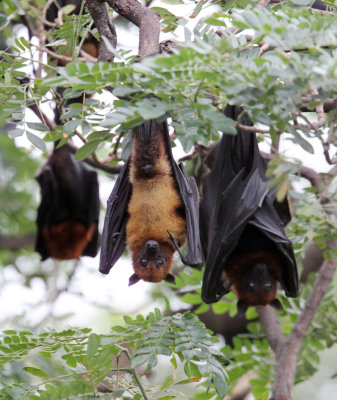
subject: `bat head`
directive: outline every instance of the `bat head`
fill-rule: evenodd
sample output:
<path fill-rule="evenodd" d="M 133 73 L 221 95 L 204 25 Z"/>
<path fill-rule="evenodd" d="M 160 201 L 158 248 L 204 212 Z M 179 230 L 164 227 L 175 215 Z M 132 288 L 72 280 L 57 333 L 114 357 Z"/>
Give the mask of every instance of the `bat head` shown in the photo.
<path fill-rule="evenodd" d="M 163 280 L 174 284 L 175 280 L 170 271 L 172 267 L 172 258 L 174 251 L 169 243 L 160 243 L 155 240 L 149 240 L 137 249 L 133 249 L 132 260 L 135 273 L 129 278 L 129 286 L 137 282 L 141 279 L 150 282 L 160 282 Z"/>
<path fill-rule="evenodd" d="M 268 304 L 277 309 L 283 309 L 281 304 L 276 297 L 277 287 L 277 280 L 271 273 L 267 265 L 263 263 L 256 263 L 245 271 L 243 275 L 237 278 L 233 284 L 236 293 L 239 300 L 237 304 L 238 311 L 241 315 L 245 313 L 249 306 L 255 306 L 260 305 L 264 306 Z"/>

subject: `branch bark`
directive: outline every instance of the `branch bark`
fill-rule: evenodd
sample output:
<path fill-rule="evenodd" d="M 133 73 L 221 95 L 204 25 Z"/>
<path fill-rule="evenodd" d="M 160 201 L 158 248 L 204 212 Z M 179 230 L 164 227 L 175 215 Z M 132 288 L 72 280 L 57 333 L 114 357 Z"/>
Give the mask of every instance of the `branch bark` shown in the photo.
<path fill-rule="evenodd" d="M 312 291 L 301 314 L 296 322 L 294 327 L 286 341 L 276 355 L 278 361 L 276 375 L 272 392 L 272 396 L 271 400 L 292 400 L 291 392 L 295 377 L 297 360 L 302 341 L 326 292 L 336 270 L 337 266 L 335 260 L 331 263 L 325 260 L 322 265 L 319 272 Z M 337 249 L 337 241 L 334 241 L 331 245 L 332 248 Z"/>
<path fill-rule="evenodd" d="M 114 59 L 114 55 L 108 47 L 107 42 L 102 38 L 105 38 L 115 50 L 117 43 L 117 36 L 115 28 L 110 19 L 108 13 L 105 3 L 100 0 L 87 0 L 87 4 L 90 14 L 93 19 L 99 33 L 100 39 L 100 43 L 98 61 L 108 61 L 112 62 Z"/>
<path fill-rule="evenodd" d="M 139 48 L 138 53 L 140 59 L 149 56 L 157 54 L 159 50 L 160 19 L 160 15 L 144 6 L 136 0 L 107 0 L 107 3 L 118 13 L 134 24 L 140 29 L 139 34 Z"/>
<path fill-rule="evenodd" d="M 25 235 L 21 236 L 4 236 L 0 235 L 0 249 L 2 248 L 10 250 L 17 250 L 24 247 L 33 247 L 35 243 L 35 233 Z"/>

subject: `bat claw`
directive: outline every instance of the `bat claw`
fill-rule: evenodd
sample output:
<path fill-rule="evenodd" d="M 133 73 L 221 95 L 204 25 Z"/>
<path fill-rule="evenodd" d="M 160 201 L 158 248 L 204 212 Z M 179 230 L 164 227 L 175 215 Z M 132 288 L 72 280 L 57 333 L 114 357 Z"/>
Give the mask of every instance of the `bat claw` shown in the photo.
<path fill-rule="evenodd" d="M 181 252 L 175 239 L 171 233 L 171 232 L 167 230 L 168 233 L 171 241 L 173 244 L 175 248 L 178 252 L 180 256 L 182 262 L 186 265 L 188 265 L 187 261 L 183 254 Z"/>
<path fill-rule="evenodd" d="M 122 234 L 120 232 L 116 232 L 111 236 L 113 237 L 111 237 L 113 242 L 115 242 L 120 234 Z"/>
<path fill-rule="evenodd" d="M 232 285 L 235 281 L 238 278 L 236 277 L 234 278 L 229 282 L 228 283 L 225 279 L 223 282 L 223 287 L 227 293 L 228 292 L 229 292 Z"/>

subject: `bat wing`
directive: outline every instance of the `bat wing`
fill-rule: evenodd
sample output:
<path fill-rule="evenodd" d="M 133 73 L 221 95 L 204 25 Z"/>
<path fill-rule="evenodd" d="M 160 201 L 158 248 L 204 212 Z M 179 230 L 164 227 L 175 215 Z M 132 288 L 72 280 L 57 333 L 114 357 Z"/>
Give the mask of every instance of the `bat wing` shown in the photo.
<path fill-rule="evenodd" d="M 52 212 L 54 205 L 55 197 L 54 199 L 53 192 L 57 197 L 58 189 L 58 183 L 52 168 L 48 165 L 46 165 L 36 178 L 40 186 L 41 190 L 41 202 L 38 209 L 37 216 L 37 233 L 35 245 L 35 249 L 41 256 L 41 260 L 43 261 L 49 257 L 48 251 L 46 245 L 43 234 L 43 226 L 50 226 L 50 221 L 52 217 Z"/>
<path fill-rule="evenodd" d="M 178 166 L 174 161 L 172 165 L 175 177 L 185 209 L 187 232 L 187 255 L 182 260 L 185 264 L 195 268 L 202 263 L 202 253 L 200 240 L 199 227 L 198 188 L 193 177 L 187 177 L 184 167 L 181 162 Z"/>
<path fill-rule="evenodd" d="M 131 196 L 132 186 L 129 180 L 129 168 L 130 160 L 124 166 L 119 175 L 107 203 L 107 207 L 102 236 L 102 240 L 99 271 L 104 274 L 108 274 L 110 270 L 123 253 L 126 247 L 126 226 L 128 218 L 128 204 Z"/>
<path fill-rule="evenodd" d="M 88 169 L 83 165 L 86 171 L 82 174 L 85 178 L 86 190 L 87 195 L 86 195 L 84 200 L 84 204 L 86 204 L 86 208 L 85 212 L 87 217 L 85 222 L 88 227 L 93 223 L 95 223 L 95 229 L 93 234 L 91 238 L 83 252 L 83 255 L 93 257 L 95 257 L 97 253 L 98 237 L 98 223 L 100 206 L 99 193 L 99 186 L 96 172 Z"/>
<path fill-rule="evenodd" d="M 247 224 L 263 201 L 268 190 L 267 183 L 262 181 L 257 170 L 250 177 L 245 179 L 243 171 L 236 175 L 227 188 L 218 195 L 215 205 L 213 201 L 213 213 L 211 209 L 206 210 L 206 213 L 209 217 L 208 227 L 201 223 L 201 230 L 206 228 L 208 233 L 208 240 L 207 251 L 205 254 L 206 263 L 202 287 L 202 297 L 204 301 L 208 303 L 218 301 L 226 292 L 224 288 L 222 274 L 226 261 L 238 242 Z"/>
<path fill-rule="evenodd" d="M 167 154 L 171 164 L 174 177 L 185 209 L 187 233 L 187 255 L 182 258 L 183 263 L 192 267 L 198 267 L 202 262 L 202 254 L 199 229 L 199 209 L 198 205 L 199 201 L 197 185 L 193 177 L 187 177 L 184 167 L 181 162 L 178 166 L 173 157 L 168 129 L 167 122 L 163 122 L 163 131 Z"/>

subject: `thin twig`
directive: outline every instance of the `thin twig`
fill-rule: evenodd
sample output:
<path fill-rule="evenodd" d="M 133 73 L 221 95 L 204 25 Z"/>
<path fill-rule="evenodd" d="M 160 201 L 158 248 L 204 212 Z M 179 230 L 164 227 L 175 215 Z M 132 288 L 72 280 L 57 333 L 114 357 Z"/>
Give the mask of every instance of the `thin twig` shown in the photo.
<path fill-rule="evenodd" d="M 35 47 L 39 50 L 43 52 L 45 52 L 53 58 L 57 60 L 61 61 L 66 64 L 73 61 L 71 57 L 63 55 L 58 54 L 51 50 L 45 47 L 38 46 L 32 43 L 30 43 L 30 45 Z M 84 51 L 81 50 L 81 53 L 85 56 L 81 57 L 77 57 L 77 61 L 87 62 L 91 62 L 96 63 L 97 59 L 93 57 Z"/>
<path fill-rule="evenodd" d="M 244 130 L 242 131 L 253 132 L 257 132 L 265 134 L 269 133 L 271 131 L 268 129 L 264 129 L 253 126 L 249 126 L 237 123 L 234 125 L 239 129 Z"/>

